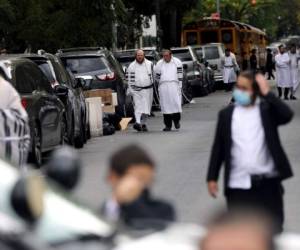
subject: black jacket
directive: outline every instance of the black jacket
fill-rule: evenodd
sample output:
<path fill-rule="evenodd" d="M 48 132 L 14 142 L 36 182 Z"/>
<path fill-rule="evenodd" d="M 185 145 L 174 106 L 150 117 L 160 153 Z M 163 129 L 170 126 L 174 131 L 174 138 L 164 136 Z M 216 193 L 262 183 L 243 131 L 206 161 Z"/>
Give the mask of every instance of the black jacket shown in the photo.
<path fill-rule="evenodd" d="M 286 124 L 292 120 L 293 114 L 292 110 L 272 93 L 270 93 L 261 98 L 260 111 L 267 144 L 274 161 L 276 170 L 278 171 L 280 179 L 283 180 L 293 176 L 292 169 L 290 164 L 281 144 L 278 132 L 278 126 L 281 125 Z M 225 163 L 225 179 L 224 184 L 226 193 L 226 188 L 229 180 L 231 165 L 231 148 L 232 144 L 231 129 L 231 122 L 234 109 L 234 105 L 230 105 L 221 111 L 219 114 L 215 138 L 213 146 L 208 170 L 207 181 L 217 181 L 222 164 Z"/>

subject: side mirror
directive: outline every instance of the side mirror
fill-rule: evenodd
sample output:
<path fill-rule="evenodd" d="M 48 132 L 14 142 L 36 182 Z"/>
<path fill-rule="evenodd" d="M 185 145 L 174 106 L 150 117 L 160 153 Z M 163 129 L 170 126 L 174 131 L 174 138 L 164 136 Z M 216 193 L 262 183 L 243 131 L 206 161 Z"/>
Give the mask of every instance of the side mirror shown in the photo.
<path fill-rule="evenodd" d="M 65 86 L 61 85 L 57 85 L 54 87 L 54 91 L 57 96 L 62 97 L 66 97 L 68 94 L 68 88 Z"/>
<path fill-rule="evenodd" d="M 188 65 L 187 64 L 183 64 L 183 69 L 186 70 L 188 69 Z"/>
<path fill-rule="evenodd" d="M 210 66 L 208 65 L 210 64 L 206 61 L 204 61 L 205 68 L 206 67 Z"/>
<path fill-rule="evenodd" d="M 75 81 L 75 88 L 84 88 L 86 85 L 86 80 L 82 78 L 76 78 Z"/>

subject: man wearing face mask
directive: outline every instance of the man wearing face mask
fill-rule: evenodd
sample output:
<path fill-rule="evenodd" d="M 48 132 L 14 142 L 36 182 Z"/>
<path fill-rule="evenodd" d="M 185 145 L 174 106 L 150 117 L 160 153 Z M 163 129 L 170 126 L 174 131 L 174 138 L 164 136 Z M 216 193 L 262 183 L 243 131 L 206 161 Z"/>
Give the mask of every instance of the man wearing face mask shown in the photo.
<path fill-rule="evenodd" d="M 148 131 L 146 124 L 147 119 L 150 114 L 153 100 L 153 66 L 152 62 L 146 59 L 145 55 L 143 50 L 137 50 L 136 57 L 135 61 L 130 64 L 126 73 L 127 83 L 128 81 L 129 89 L 130 93 L 133 97 L 135 113 L 135 118 L 136 122 L 133 127 L 139 132 L 143 131 L 144 132 Z"/>
<path fill-rule="evenodd" d="M 228 207 L 230 209 L 240 206 L 250 206 L 266 210 L 276 221 L 278 233 L 283 230 L 284 214 L 283 207 L 283 190 L 281 181 L 293 176 L 291 166 L 281 144 L 278 132 L 278 127 L 288 123 L 292 120 L 293 114 L 290 108 L 273 94 L 267 81 L 261 74 L 255 75 L 251 72 L 242 72 L 238 78 L 237 84 L 233 94 L 235 104 L 227 107 L 220 112 L 207 176 L 208 190 L 211 196 L 216 197 L 218 193 L 218 186 L 217 182 L 222 164 L 225 163 L 225 174 L 224 189 Z"/>

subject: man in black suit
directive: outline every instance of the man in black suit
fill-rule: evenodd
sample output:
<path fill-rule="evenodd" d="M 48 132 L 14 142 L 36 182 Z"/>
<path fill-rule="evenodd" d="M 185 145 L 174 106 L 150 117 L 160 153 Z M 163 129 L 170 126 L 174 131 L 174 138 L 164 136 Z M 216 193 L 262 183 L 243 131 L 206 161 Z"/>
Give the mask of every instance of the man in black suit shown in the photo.
<path fill-rule="evenodd" d="M 108 220 L 112 222 L 116 222 L 121 221 L 128 225 L 132 226 L 144 224 L 144 226 L 149 224 L 151 226 L 151 222 L 166 222 L 175 220 L 175 212 L 172 205 L 165 201 L 157 199 L 152 197 L 150 190 L 154 178 L 155 170 L 155 164 L 151 157 L 141 148 L 135 145 L 130 145 L 120 149 L 113 154 L 110 159 L 110 165 L 107 178 L 112 190 L 112 194 L 110 199 L 106 201 L 101 211 L 103 216 Z"/>
<path fill-rule="evenodd" d="M 227 202 L 229 209 L 239 206 L 251 206 L 266 210 L 273 216 L 277 223 L 279 232 L 283 230 L 284 214 L 282 181 L 293 176 L 290 164 L 281 144 L 278 132 L 278 126 L 286 124 L 292 120 L 293 114 L 290 108 L 273 94 L 267 81 L 261 74 L 255 75 L 251 72 L 242 72 L 239 77 L 236 87 L 233 93 L 235 104 L 227 107 L 219 113 L 218 122 L 207 176 L 208 188 L 210 194 L 216 198 L 218 191 L 218 186 L 217 182 L 222 164 L 225 163 L 225 170 L 224 189 Z"/>

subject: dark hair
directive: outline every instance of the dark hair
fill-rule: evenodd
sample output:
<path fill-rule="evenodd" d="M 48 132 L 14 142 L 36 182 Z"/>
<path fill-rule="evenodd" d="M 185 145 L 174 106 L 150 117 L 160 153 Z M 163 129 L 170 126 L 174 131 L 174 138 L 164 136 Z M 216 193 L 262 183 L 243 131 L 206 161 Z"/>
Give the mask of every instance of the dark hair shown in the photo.
<path fill-rule="evenodd" d="M 284 47 L 283 43 L 282 45 L 281 43 L 278 47 L 278 49 L 280 49 Z"/>
<path fill-rule="evenodd" d="M 153 168 L 155 167 L 155 163 L 145 150 L 140 147 L 136 145 L 129 145 L 120 149 L 111 155 L 109 163 L 110 169 L 110 170 L 117 174 L 117 175 L 121 176 L 125 175 L 129 168 L 133 166 L 134 165 L 147 165 Z"/>
<path fill-rule="evenodd" d="M 226 47 L 225 52 L 231 52 L 231 51 L 228 47 L 227 49 Z"/>
<path fill-rule="evenodd" d="M 258 85 L 255 79 L 256 75 L 256 73 L 257 72 L 253 71 L 247 70 L 249 71 L 244 71 L 239 74 L 240 77 L 243 77 L 249 80 L 252 84 L 253 89 L 254 93 L 254 98 L 256 98 L 259 94 L 260 96 L 260 90 Z"/>

